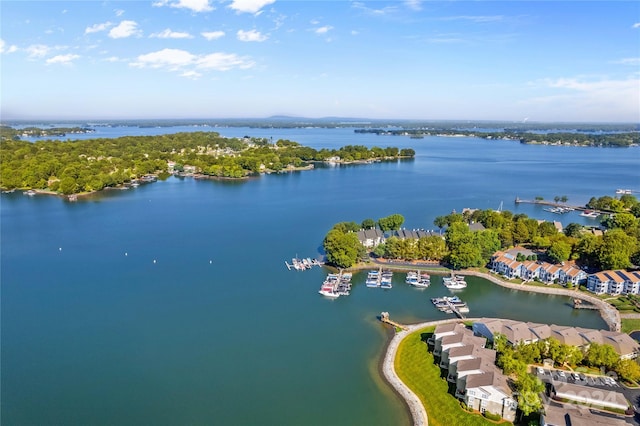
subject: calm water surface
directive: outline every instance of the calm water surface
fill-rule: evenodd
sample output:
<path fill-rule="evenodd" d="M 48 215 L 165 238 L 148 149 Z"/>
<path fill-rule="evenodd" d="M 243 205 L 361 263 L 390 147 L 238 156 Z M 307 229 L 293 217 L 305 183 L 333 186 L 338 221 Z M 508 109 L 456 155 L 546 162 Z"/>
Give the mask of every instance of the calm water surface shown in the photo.
<path fill-rule="evenodd" d="M 414 322 L 447 317 L 430 306 L 429 298 L 448 294 L 436 279 L 428 290 L 406 287 L 402 274 L 396 274 L 393 290 L 384 291 L 364 287 L 365 272 L 355 274 L 352 295 L 332 301 L 316 293 L 327 271 L 319 268 L 303 272 L 288 271 L 283 263 L 294 256 L 317 257 L 324 233 L 336 222 L 382 217 L 397 212 L 405 215 L 407 227 L 431 229 L 434 217 L 467 207 L 504 208 L 541 218 L 590 223 L 576 214 L 559 217 L 532 205 L 513 205 L 514 197 L 567 195 L 572 202 L 583 203 L 593 195 L 612 195 L 617 187 L 638 188 L 638 150 L 532 146 L 467 138 L 426 138 L 421 140 L 353 134 L 352 129 L 280 129 L 263 133 L 258 129 L 220 129 L 224 136 L 258 136 L 293 139 L 316 148 L 356 144 L 416 148 L 416 160 L 360 166 L 321 168 L 313 171 L 260 177 L 246 182 L 221 182 L 174 178 L 126 191 L 109 191 L 74 204 L 46 196 L 3 195 L 0 201 L 2 297 L 2 424 L 216 424 L 305 425 L 408 424 L 403 405 L 382 382 L 376 369 L 389 332 L 375 318 L 384 309 L 399 321 Z M 472 316 L 490 316 L 604 328 L 604 323 L 594 311 L 573 311 L 563 297 L 521 293 L 494 286 L 483 280 L 469 277 L 469 287 L 458 294 L 469 303 Z"/>

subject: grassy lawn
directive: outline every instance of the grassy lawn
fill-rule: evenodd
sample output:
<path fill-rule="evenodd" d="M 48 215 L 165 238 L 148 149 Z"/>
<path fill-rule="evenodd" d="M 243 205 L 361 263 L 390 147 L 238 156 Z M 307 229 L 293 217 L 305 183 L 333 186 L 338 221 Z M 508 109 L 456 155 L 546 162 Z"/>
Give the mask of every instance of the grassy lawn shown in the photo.
<path fill-rule="evenodd" d="M 621 330 L 623 333 L 627 333 L 632 332 L 630 331 L 640 330 L 640 319 L 632 319 L 622 318 L 621 321 Z"/>
<path fill-rule="evenodd" d="M 439 367 L 435 365 L 433 355 L 428 352 L 426 342 L 422 341 L 422 333 L 432 334 L 434 326 L 411 333 L 400 343 L 395 361 L 395 370 L 403 382 L 419 397 L 426 409 L 430 426 L 444 426 L 463 425 L 467 426 L 482 425 L 492 425 L 496 424 L 477 414 L 472 414 L 463 410 L 457 399 L 448 393 L 448 383 L 440 377 L 441 373 Z"/>

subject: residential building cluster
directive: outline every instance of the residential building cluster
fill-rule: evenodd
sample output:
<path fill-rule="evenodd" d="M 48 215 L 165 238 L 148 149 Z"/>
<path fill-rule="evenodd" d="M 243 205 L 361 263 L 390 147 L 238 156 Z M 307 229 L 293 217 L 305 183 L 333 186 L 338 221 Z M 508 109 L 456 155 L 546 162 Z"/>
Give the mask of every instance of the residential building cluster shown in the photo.
<path fill-rule="evenodd" d="M 608 294 L 612 295 L 629 294 L 640 294 L 640 271 L 608 270 L 589 275 L 587 279 L 587 289 L 596 294 Z"/>
<path fill-rule="evenodd" d="M 621 359 L 635 359 L 640 353 L 640 345 L 627 334 L 613 331 L 590 329 L 578 327 L 551 325 L 511 320 L 495 319 L 481 319 L 473 324 L 472 328 L 475 335 L 482 336 L 492 341 L 497 333 L 504 335 L 510 344 L 514 346 L 521 343 L 527 344 L 550 338 L 555 338 L 561 343 L 579 347 L 585 351 L 591 343 L 606 344 L 612 346 Z"/>
<path fill-rule="evenodd" d="M 499 250 L 491 257 L 490 264 L 491 271 L 501 275 L 508 279 L 519 278 L 526 281 L 530 281 L 537 280 L 547 284 L 556 283 L 575 286 L 586 283 L 587 278 L 587 273 L 579 267 L 573 262 L 566 262 L 559 265 L 541 261 L 533 260 L 517 260 L 518 254 L 526 258 L 535 257 L 535 253 L 525 248 L 517 247 L 504 252 Z"/>
<path fill-rule="evenodd" d="M 509 421 L 515 421 L 518 404 L 509 380 L 496 365 L 496 351 L 485 347 L 487 341 L 493 341 L 496 334 L 503 334 L 511 345 L 526 344 L 553 337 L 565 344 L 579 347 L 586 350 L 591 343 L 607 344 L 612 346 L 622 360 L 636 358 L 640 352 L 640 345 L 627 334 L 609 331 L 489 318 L 483 318 L 473 323 L 471 330 L 461 323 L 450 323 L 438 325 L 427 342 L 439 366 L 445 373 L 447 381 L 455 385 L 454 395 L 469 407 L 480 412 L 496 414 Z M 605 395 L 601 389 L 554 381 L 548 377 L 550 395 L 559 400 L 567 400 L 586 405 L 591 404 L 624 411 L 629 407 L 624 395 L 608 390 Z M 604 420 L 618 425 L 618 419 L 597 414 L 589 414 L 577 405 L 564 407 L 562 403 L 545 399 L 543 416 L 541 424 L 552 425 L 564 415 L 569 416 L 577 421 L 588 420 L 598 425 Z"/>
<path fill-rule="evenodd" d="M 495 364 L 496 354 L 494 350 L 485 348 L 486 338 L 474 335 L 473 331 L 467 328 L 461 323 L 439 324 L 428 342 L 433 348 L 433 354 L 439 361 L 439 366 L 447 372 L 447 380 L 455 385 L 455 396 L 460 399 L 469 407 L 483 413 L 487 412 L 500 415 L 504 419 L 514 422 L 517 409 L 517 402 L 513 396 L 513 392 L 508 383 L 507 378 Z"/>
<path fill-rule="evenodd" d="M 402 240 L 409 239 L 419 239 L 423 237 L 434 235 L 439 235 L 437 232 L 420 229 L 400 229 L 395 231 L 391 231 L 386 233 L 376 228 L 372 229 L 363 229 L 357 232 L 356 234 L 361 244 L 367 248 L 374 248 L 383 243 L 390 237 L 395 237 Z"/>
<path fill-rule="evenodd" d="M 535 253 L 527 249 L 516 247 L 505 252 L 501 251 L 496 252 L 491 258 L 489 266 L 491 271 L 508 279 L 519 278 L 526 281 L 537 280 L 547 284 L 556 283 L 564 285 L 571 284 L 572 286 L 585 285 L 588 290 L 596 294 L 622 295 L 627 294 L 640 294 L 640 271 L 608 270 L 592 274 L 588 274 L 573 262 L 566 262 L 560 265 L 534 260 L 518 260 L 518 255 L 525 258 L 531 258 Z"/>

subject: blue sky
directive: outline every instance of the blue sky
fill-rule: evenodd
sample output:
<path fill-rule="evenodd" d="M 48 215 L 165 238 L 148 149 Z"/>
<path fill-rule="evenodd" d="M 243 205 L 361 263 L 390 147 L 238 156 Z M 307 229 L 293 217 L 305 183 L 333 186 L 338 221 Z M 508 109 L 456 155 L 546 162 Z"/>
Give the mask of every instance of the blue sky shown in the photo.
<path fill-rule="evenodd" d="M 628 1 L 293 1 L 273 0 L 1 1 L 0 5 L 1 119 L 224 118 L 288 115 L 318 118 L 330 116 L 393 119 L 420 119 L 609 122 L 640 122 L 640 2 Z"/>

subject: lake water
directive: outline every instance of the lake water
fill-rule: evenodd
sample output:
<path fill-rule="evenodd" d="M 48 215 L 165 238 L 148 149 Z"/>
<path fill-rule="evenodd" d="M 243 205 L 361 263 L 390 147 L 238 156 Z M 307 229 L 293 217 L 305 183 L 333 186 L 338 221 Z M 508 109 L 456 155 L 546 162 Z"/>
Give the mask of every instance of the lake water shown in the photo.
<path fill-rule="evenodd" d="M 585 203 L 591 196 L 613 195 L 616 188 L 638 188 L 638 150 L 532 146 L 470 138 L 409 138 L 354 134 L 352 129 L 275 129 L 217 128 L 222 135 L 286 138 L 317 148 L 350 145 L 413 147 L 417 152 L 414 160 L 358 166 L 326 167 L 311 171 L 264 176 L 239 183 L 174 178 L 125 191 L 111 190 L 72 204 L 56 197 L 4 194 L 0 200 L 2 299 L 2 424 L 83 424 L 374 425 L 407 424 L 409 420 L 402 403 L 379 378 L 378 364 L 389 330 L 375 319 L 382 310 L 401 322 L 414 322 L 447 317 L 432 307 L 429 298 L 448 294 L 437 278 L 426 291 L 407 287 L 402 274 L 397 274 L 391 291 L 364 287 L 365 271 L 354 275 L 352 295 L 329 301 L 317 293 L 327 270 L 288 271 L 284 263 L 295 256 L 317 257 L 323 237 L 334 223 L 403 214 L 406 227 L 432 229 L 434 217 L 467 207 L 508 209 L 543 219 L 593 223 L 575 213 L 559 216 L 532 205 L 514 205 L 514 198 L 567 196 L 570 202 Z M 510 291 L 470 277 L 468 288 L 458 294 L 470 304 L 471 316 L 491 316 L 591 327 L 606 326 L 596 312 L 571 310 L 567 298 Z"/>

